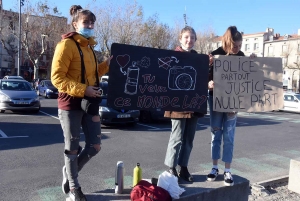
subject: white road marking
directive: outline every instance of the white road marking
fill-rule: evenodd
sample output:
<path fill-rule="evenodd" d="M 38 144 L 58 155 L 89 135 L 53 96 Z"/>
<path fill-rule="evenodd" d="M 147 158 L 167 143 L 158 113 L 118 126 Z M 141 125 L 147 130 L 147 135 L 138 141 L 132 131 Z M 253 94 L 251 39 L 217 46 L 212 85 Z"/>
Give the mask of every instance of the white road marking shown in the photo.
<path fill-rule="evenodd" d="M 3 138 L 7 138 L 8 136 L 1 130 L 0 129 L 0 134 Z"/>
<path fill-rule="evenodd" d="M 237 121 L 237 123 L 247 125 L 250 123 L 241 122 Z"/>
<path fill-rule="evenodd" d="M 0 131 L 0 135 L 3 137 L 0 137 L 1 138 L 18 138 L 29 137 L 27 136 L 14 136 L 8 137 L 1 129 Z"/>
<path fill-rule="evenodd" d="M 201 126 L 208 127 L 209 125 L 197 123 L 198 126 Z"/>
<path fill-rule="evenodd" d="M 59 118 L 55 116 L 54 116 L 42 111 L 39 111 L 42 113 L 49 116 L 54 118 L 58 120 L 59 120 Z"/>
<path fill-rule="evenodd" d="M 112 132 L 101 132 L 101 134 L 110 134 Z M 79 134 L 83 135 L 85 133 L 82 132 Z"/>

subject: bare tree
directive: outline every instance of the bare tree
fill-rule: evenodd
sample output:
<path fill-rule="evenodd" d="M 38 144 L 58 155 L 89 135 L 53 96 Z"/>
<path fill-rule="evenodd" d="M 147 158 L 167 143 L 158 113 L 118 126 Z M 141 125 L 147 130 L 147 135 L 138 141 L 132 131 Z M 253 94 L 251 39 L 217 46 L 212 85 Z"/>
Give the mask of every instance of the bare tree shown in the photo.
<path fill-rule="evenodd" d="M 171 30 L 168 25 L 161 23 L 159 23 L 158 15 L 154 13 L 154 15 L 148 18 L 146 22 L 143 23 L 139 30 L 139 35 L 137 43 L 137 45 L 155 48 L 164 49 L 170 49 L 170 43 L 173 37 L 172 31 Z"/>
<path fill-rule="evenodd" d="M 197 31 L 197 40 L 195 44 L 195 48 L 198 52 L 199 53 L 203 54 L 207 54 L 213 50 L 212 43 L 213 38 L 214 40 L 215 33 L 213 29 L 209 28 L 207 29 L 202 30 L 204 31 Z"/>
<path fill-rule="evenodd" d="M 138 5 L 136 1 L 131 2 L 127 1 L 124 5 L 119 5 L 116 9 L 117 15 L 115 15 L 113 26 L 113 35 L 112 40 L 115 42 L 125 44 L 130 44 L 134 45 L 137 44 L 138 38 L 138 29 L 141 25 L 143 21 L 143 11 L 142 7 Z"/>
<path fill-rule="evenodd" d="M 92 10 L 95 14 L 97 19 L 95 23 L 95 37 L 98 44 L 96 47 L 100 52 L 99 57 L 100 55 L 101 60 L 105 59 L 111 52 L 111 47 L 112 43 L 117 43 L 137 45 L 138 36 L 137 34 L 140 26 L 143 20 L 143 10 L 141 6 L 139 6 L 135 0 L 126 0 L 123 5 L 119 2 L 106 1 L 106 4 L 102 4 L 100 8 L 96 7 L 93 7 Z"/>
<path fill-rule="evenodd" d="M 112 38 L 113 36 L 113 26 L 117 13 L 114 8 L 114 5 L 110 2 L 109 1 L 106 5 L 102 5 L 101 8 L 93 8 L 93 10 L 96 15 L 97 21 L 96 19 L 94 31 L 95 29 L 95 37 L 97 41 L 100 54 L 97 55 L 100 60 L 104 60 L 104 57 L 107 57 L 110 53 L 110 49 L 111 45 L 113 42 Z"/>
<path fill-rule="evenodd" d="M 25 55 L 24 56 L 29 59 L 34 66 L 34 78 L 39 77 L 39 68 L 44 67 L 47 71 L 47 76 L 49 79 L 50 71 L 50 67 L 53 54 L 54 50 L 54 46 L 60 39 L 62 33 L 66 32 L 67 26 L 67 18 L 61 16 L 56 6 L 52 7 L 48 4 L 47 0 L 44 1 L 40 1 L 33 5 L 29 3 L 25 6 L 24 11 L 22 17 L 22 24 L 23 36 L 21 39 L 22 47 L 24 51 Z"/>

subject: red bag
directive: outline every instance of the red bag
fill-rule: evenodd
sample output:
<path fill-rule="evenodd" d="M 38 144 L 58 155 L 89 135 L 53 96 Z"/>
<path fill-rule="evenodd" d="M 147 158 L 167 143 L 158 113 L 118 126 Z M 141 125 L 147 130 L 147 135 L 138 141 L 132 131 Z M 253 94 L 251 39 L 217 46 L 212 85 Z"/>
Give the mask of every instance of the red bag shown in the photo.
<path fill-rule="evenodd" d="M 172 199 L 168 191 L 158 186 L 155 186 L 148 182 L 144 180 L 141 180 L 132 190 L 130 195 L 131 201 L 172 201 Z"/>

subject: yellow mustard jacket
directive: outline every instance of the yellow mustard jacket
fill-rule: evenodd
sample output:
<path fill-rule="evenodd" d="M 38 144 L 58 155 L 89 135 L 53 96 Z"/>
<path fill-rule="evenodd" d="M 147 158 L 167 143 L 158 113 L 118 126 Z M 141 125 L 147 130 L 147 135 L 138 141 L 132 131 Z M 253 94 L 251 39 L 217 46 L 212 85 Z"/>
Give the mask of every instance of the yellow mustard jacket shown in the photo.
<path fill-rule="evenodd" d="M 71 96 L 80 98 L 84 97 L 85 89 L 86 91 L 87 86 L 94 86 L 96 82 L 95 71 L 96 65 L 93 53 L 90 47 L 94 47 L 96 44 L 95 40 L 92 38 L 87 39 L 82 36 L 77 34 L 71 36 L 79 43 L 83 55 L 85 67 L 85 84 L 81 83 L 81 59 L 80 54 L 75 42 L 72 38 L 66 38 L 59 42 L 56 47 L 52 63 L 51 78 L 53 85 L 57 88 L 60 93 L 66 93 Z M 98 75 L 99 77 L 103 75 L 108 72 L 109 66 L 105 63 L 107 62 L 103 62 L 98 65 Z"/>

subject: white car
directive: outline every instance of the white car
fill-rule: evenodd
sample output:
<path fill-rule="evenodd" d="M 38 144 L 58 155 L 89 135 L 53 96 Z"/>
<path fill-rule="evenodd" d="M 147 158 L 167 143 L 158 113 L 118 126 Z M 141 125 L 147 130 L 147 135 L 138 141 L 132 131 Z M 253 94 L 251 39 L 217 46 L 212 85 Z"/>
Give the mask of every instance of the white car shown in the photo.
<path fill-rule="evenodd" d="M 299 111 L 300 113 L 300 94 L 296 93 L 284 93 L 284 108 L 282 109 L 286 110 Z"/>

